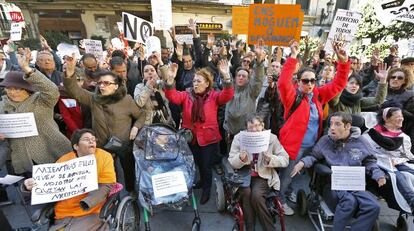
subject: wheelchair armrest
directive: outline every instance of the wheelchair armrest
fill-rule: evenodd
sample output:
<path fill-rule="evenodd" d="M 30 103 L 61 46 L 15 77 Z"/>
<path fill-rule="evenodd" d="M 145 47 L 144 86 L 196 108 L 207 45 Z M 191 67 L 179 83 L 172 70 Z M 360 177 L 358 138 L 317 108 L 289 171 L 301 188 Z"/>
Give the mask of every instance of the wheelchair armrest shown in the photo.
<path fill-rule="evenodd" d="M 102 219 L 106 219 L 110 213 L 117 200 L 117 198 L 119 194 L 119 192 L 118 192 L 116 193 L 115 193 L 110 196 L 109 196 L 107 200 L 103 206 L 100 211 L 99 218 Z"/>
<path fill-rule="evenodd" d="M 331 175 L 332 173 L 332 172 L 331 168 L 323 164 L 319 163 L 317 163 L 316 165 L 315 163 L 314 170 L 315 172 L 320 175 Z"/>
<path fill-rule="evenodd" d="M 46 223 L 42 221 L 45 220 L 47 220 L 54 219 L 55 213 L 54 207 L 55 203 L 50 203 L 45 206 L 45 207 L 35 210 L 32 215 L 31 220 L 34 223 L 42 223 L 40 224 Z"/>

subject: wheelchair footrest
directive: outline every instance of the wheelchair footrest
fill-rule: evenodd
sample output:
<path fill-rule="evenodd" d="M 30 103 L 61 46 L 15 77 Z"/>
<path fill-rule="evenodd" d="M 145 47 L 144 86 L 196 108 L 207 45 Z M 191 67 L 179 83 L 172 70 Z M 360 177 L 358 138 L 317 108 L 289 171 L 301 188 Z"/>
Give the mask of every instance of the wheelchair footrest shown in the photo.
<path fill-rule="evenodd" d="M 321 209 L 324 214 L 322 215 L 328 220 L 333 219 L 334 215 L 334 214 L 329 207 L 325 202 L 326 201 L 321 201 L 320 206 Z"/>

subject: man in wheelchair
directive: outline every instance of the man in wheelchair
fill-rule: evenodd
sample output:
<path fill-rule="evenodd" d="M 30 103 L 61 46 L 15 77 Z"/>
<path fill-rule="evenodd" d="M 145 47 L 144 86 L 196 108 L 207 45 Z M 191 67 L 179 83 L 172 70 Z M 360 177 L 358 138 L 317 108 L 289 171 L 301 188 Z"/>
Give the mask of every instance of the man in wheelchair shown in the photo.
<path fill-rule="evenodd" d="M 352 120 L 352 116 L 343 112 L 336 112 L 331 115 L 328 135 L 323 136 L 314 147 L 311 154 L 301 159 L 295 166 L 291 174 L 292 177 L 299 173 L 304 167 L 309 169 L 316 161 L 324 161 L 330 166 L 365 166 L 366 172 L 371 178 L 377 182 L 379 187 L 383 186 L 386 182 L 384 172 L 377 166 L 375 157 L 369 144 L 366 139 L 361 136 L 359 128 L 351 126 Z M 335 212 L 333 222 L 333 230 L 343 231 L 353 216 L 357 219 L 351 225 L 351 231 L 361 231 L 365 230 L 370 231 L 373 227 L 379 215 L 380 207 L 375 197 L 370 193 L 366 191 L 347 191 L 331 190 L 329 197 L 333 199 L 336 203 Z"/>
<path fill-rule="evenodd" d="M 270 140 L 268 150 L 262 153 L 254 153 L 250 154 L 243 150 L 240 144 L 240 133 L 234 137 L 228 159 L 231 166 L 235 169 L 247 170 L 248 172 L 241 187 L 239 188 L 241 197 L 246 226 L 247 230 L 254 230 L 255 225 L 254 224 L 255 215 L 256 213 L 264 230 L 275 230 L 276 228 L 271 215 L 266 205 L 266 196 L 272 188 L 278 191 L 280 187 L 280 181 L 277 173 L 276 168 L 286 167 L 289 162 L 289 157 L 274 133 L 270 135 Z M 254 113 L 247 118 L 247 132 L 259 132 L 264 130 L 264 122 L 262 117 Z"/>
<path fill-rule="evenodd" d="M 55 218 L 54 224 L 48 230 L 109 230 L 109 227 L 107 223 L 100 220 L 99 215 L 100 211 L 106 200 L 112 188 L 116 183 L 116 178 L 113 161 L 111 154 L 103 150 L 96 147 L 96 139 L 93 131 L 88 129 L 76 130 L 72 137 L 71 142 L 74 151 L 66 154 L 57 160 L 57 163 L 64 162 L 69 160 L 87 155 L 94 154 L 96 158 L 97 165 L 98 181 L 99 186 L 97 190 L 57 202 L 54 206 Z M 36 184 L 35 179 L 31 178 L 24 181 L 24 187 L 30 192 Z"/>

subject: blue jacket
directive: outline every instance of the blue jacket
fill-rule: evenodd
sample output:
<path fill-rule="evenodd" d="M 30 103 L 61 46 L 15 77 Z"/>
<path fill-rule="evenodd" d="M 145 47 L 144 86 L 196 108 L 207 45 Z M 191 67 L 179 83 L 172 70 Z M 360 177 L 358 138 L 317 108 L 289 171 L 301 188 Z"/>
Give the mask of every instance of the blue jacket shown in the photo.
<path fill-rule="evenodd" d="M 351 127 L 351 135 L 346 143 L 335 141 L 327 135 L 323 136 L 314 147 L 311 154 L 301 159 L 307 169 L 312 166 L 317 161 L 324 161 L 329 166 L 366 166 L 366 174 L 376 181 L 385 176 L 384 172 L 379 168 L 376 162 L 376 157 L 374 156 L 372 147 L 366 138 L 361 136 L 361 132 L 359 128 L 355 127 Z"/>

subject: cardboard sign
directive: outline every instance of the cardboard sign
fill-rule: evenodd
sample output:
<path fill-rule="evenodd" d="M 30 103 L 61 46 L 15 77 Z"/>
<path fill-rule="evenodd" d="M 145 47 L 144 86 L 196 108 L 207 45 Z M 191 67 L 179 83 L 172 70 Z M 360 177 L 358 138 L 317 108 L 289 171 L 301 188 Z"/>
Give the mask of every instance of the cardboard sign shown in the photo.
<path fill-rule="evenodd" d="M 174 171 L 172 172 L 168 172 L 155 175 L 151 176 L 152 183 L 154 192 L 154 198 L 158 198 L 182 192 L 186 192 L 188 191 L 184 175 L 182 171 Z"/>
<path fill-rule="evenodd" d="M 249 16 L 249 7 L 245 7 L 233 6 L 232 9 L 232 33 L 235 34 L 248 34 Z"/>
<path fill-rule="evenodd" d="M 331 190 L 354 191 L 365 191 L 365 167 L 357 166 L 332 166 L 331 185 Z"/>
<path fill-rule="evenodd" d="M 270 138 L 270 130 L 265 130 L 267 131 L 257 132 L 250 132 L 244 131 L 240 132 L 240 147 L 244 150 L 246 150 L 249 154 L 258 153 L 264 152 L 268 150 L 269 146 Z"/>
<path fill-rule="evenodd" d="M 161 43 L 159 38 L 155 36 L 152 36 L 148 38 L 146 42 L 146 56 L 149 57 L 153 52 L 157 52 L 157 53 L 161 54 Z"/>
<path fill-rule="evenodd" d="M 172 5 L 171 0 L 151 0 L 151 7 L 153 24 L 156 29 L 165 30 L 167 30 L 171 28 L 173 24 L 172 23 Z"/>
<path fill-rule="evenodd" d="M 377 0 L 374 5 L 375 11 L 377 18 L 383 25 L 388 26 L 395 20 L 409 22 L 414 23 L 414 0 Z"/>
<path fill-rule="evenodd" d="M 31 197 L 32 205 L 37 204 L 47 203 L 64 200 L 70 198 L 98 189 L 97 165 L 95 155 L 89 155 L 73 159 L 63 163 L 45 164 L 37 165 L 33 166 L 33 177 L 37 184 L 32 190 Z"/>
<path fill-rule="evenodd" d="M 79 49 L 77 45 L 75 45 L 64 43 L 60 43 L 57 47 L 57 52 L 61 57 L 68 56 L 72 56 L 74 52 L 75 54 L 75 55 L 78 59 L 80 56 L 80 54 Z"/>
<path fill-rule="evenodd" d="M 126 40 L 131 41 L 142 43 L 145 43 L 147 38 L 153 35 L 154 28 L 152 23 L 140 18 L 128 13 L 122 12 L 122 19 L 124 35 Z"/>
<path fill-rule="evenodd" d="M 301 10 L 300 5 L 280 4 L 253 4 L 249 6 L 249 21 L 248 40 L 248 44 L 254 45 L 258 43 L 259 39 L 263 39 L 265 45 L 288 46 L 290 41 L 294 39 L 299 42 L 304 15 L 304 14 Z"/>
<path fill-rule="evenodd" d="M 99 40 L 85 39 L 84 38 L 83 43 L 85 47 L 85 52 L 88 53 L 94 54 L 94 55 L 99 61 L 103 61 L 103 53 L 102 42 Z"/>
<path fill-rule="evenodd" d="M 34 117 L 34 113 L 31 112 L 29 113 L 4 114 L 0 114 L 0 133 L 5 135 L 6 138 L 21 138 L 26 137 L 37 136 L 38 132 L 35 119 Z"/>
<path fill-rule="evenodd" d="M 358 24 L 362 17 L 362 14 L 356 12 L 340 9 L 338 9 L 331 27 L 324 50 L 329 53 L 333 52 L 332 44 L 331 44 L 335 36 L 341 36 L 345 39 L 344 50 L 348 50 L 358 27 Z"/>
<path fill-rule="evenodd" d="M 22 28 L 20 23 L 13 23 L 15 22 L 11 23 L 10 36 L 10 40 L 13 41 L 20 41 L 22 37 Z"/>

